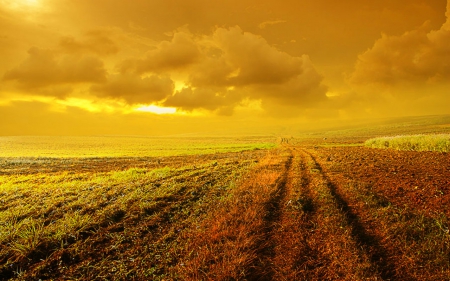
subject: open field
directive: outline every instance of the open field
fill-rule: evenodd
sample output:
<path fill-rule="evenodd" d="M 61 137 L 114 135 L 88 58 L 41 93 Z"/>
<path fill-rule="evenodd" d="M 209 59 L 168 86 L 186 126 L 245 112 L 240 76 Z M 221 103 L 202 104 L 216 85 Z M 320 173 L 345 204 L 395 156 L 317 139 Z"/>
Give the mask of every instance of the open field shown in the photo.
<path fill-rule="evenodd" d="M 188 155 L 90 158 L 1 158 L 0 171 L 0 278 L 4 280 L 72 280 L 376 280 L 450 280 L 450 153 L 385 150 L 363 147 L 360 138 L 346 135 L 335 139 L 280 138 L 277 146 L 266 149 L 252 147 L 251 140 L 243 151 Z"/>
<path fill-rule="evenodd" d="M 11 137 L 0 137 L 0 157 L 49 158 L 81 158 L 118 157 L 151 157 L 204 154 L 227 152 L 235 152 L 244 150 L 268 148 L 274 147 L 275 137 L 196 137 L 155 137 L 133 136 L 104 136 L 74 137 L 18 136 Z"/>

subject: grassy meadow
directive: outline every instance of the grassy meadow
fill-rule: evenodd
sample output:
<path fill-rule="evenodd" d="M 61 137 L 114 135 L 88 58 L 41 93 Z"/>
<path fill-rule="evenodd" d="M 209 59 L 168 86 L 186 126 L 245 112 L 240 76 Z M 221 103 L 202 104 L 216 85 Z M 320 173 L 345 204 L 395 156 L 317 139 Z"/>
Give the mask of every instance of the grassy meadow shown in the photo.
<path fill-rule="evenodd" d="M 373 138 L 368 140 L 364 143 L 366 147 L 377 148 L 388 148 L 397 150 L 412 151 L 429 151 L 446 152 L 450 152 L 450 134 L 435 134 L 437 135 L 429 134 L 427 135 L 423 134 L 418 135 L 404 135 L 389 137 L 383 137 Z"/>

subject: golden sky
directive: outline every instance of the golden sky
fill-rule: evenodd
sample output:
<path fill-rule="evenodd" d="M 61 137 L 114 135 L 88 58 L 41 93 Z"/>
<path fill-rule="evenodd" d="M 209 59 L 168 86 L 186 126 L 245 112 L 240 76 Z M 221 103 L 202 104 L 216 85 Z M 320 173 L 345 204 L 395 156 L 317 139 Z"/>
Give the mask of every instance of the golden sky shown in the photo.
<path fill-rule="evenodd" d="M 378 0 L 346 0 L 340 1 L 318 0 L 273 1 L 265 0 L 133 0 L 0 0 L 0 135 L 68 135 L 123 134 L 159 135 L 196 133 L 253 133 L 341 125 L 364 119 L 413 115 L 450 114 L 450 0 L 412 0 L 406 1 Z"/>

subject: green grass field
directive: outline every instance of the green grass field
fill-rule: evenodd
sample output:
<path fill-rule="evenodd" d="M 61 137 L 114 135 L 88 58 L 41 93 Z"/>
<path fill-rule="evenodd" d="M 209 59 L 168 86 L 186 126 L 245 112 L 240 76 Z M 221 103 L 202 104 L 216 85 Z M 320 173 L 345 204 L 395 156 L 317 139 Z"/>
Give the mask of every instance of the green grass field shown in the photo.
<path fill-rule="evenodd" d="M 22 136 L 18 137 L 0 137 L 0 157 L 25 157 L 60 158 L 81 157 L 85 158 L 94 157 L 151 157 L 204 154 L 228 152 L 235 152 L 256 149 L 265 149 L 275 147 L 276 138 L 272 137 L 244 137 L 240 138 L 230 137 L 190 137 L 167 137 L 111 136 L 69 137 Z"/>

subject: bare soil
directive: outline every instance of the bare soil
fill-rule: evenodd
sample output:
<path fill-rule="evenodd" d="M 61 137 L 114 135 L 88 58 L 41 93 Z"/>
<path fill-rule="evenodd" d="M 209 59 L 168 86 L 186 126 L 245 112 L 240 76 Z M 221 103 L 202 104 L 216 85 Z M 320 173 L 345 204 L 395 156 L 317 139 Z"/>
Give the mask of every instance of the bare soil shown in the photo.
<path fill-rule="evenodd" d="M 374 191 L 385 197 L 394 204 L 401 206 L 407 206 L 411 209 L 423 211 L 431 216 L 443 212 L 446 216 L 450 216 L 450 154 L 446 153 L 408 151 L 400 151 L 359 147 L 335 148 L 321 148 L 318 152 L 319 158 L 333 173 L 340 174 L 350 179 L 370 184 Z"/>

